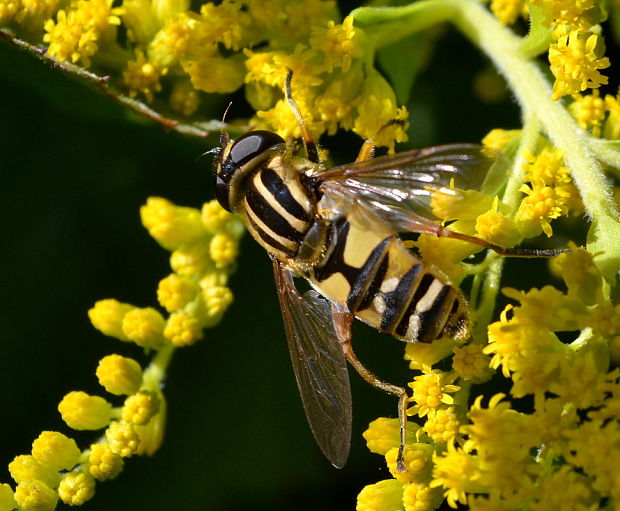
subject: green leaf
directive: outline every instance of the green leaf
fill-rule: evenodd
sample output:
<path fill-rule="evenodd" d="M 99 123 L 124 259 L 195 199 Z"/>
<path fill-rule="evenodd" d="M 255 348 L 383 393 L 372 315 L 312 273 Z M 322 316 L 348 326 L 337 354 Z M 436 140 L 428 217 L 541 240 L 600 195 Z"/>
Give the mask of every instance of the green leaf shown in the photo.
<path fill-rule="evenodd" d="M 524 39 L 521 48 L 522 52 L 527 56 L 532 57 L 542 54 L 547 50 L 551 41 L 551 28 L 546 25 L 546 18 L 542 9 L 539 5 L 535 5 L 528 1 L 530 17 L 530 30 L 528 34 Z"/>

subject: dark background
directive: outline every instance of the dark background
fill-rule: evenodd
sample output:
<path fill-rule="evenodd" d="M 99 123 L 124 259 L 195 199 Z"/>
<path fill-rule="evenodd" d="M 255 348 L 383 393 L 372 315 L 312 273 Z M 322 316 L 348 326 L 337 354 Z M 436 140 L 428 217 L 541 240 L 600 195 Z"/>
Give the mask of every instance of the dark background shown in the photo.
<path fill-rule="evenodd" d="M 91 327 L 86 312 L 97 299 L 112 297 L 141 306 L 156 306 L 156 282 L 169 273 L 168 256 L 141 227 L 138 210 L 148 196 L 163 196 L 180 205 L 197 207 L 212 198 L 210 160 L 196 158 L 217 142 L 186 138 L 132 115 L 100 95 L 5 44 L 0 44 L 0 214 L 3 245 L 0 254 L 0 313 L 1 329 L 0 374 L 2 416 L 0 427 L 0 482 L 12 482 L 5 465 L 16 455 L 29 452 L 32 440 L 45 428 L 73 434 L 61 421 L 55 406 L 70 389 L 103 394 L 94 374 L 98 359 L 114 351 L 146 361 L 138 349 L 103 336 Z M 354 434 L 350 460 L 343 470 L 334 470 L 319 452 L 308 429 L 292 375 L 270 265 L 262 249 L 245 236 L 237 273 L 230 280 L 236 300 L 220 325 L 207 331 L 203 342 L 177 351 L 169 372 L 165 391 L 169 402 L 167 434 L 160 451 L 152 458 L 130 458 L 118 480 L 97 485 L 97 493 L 85 510 L 175 509 L 196 510 L 354 510 L 356 495 L 364 485 L 390 477 L 380 456 L 369 453 L 361 436 L 369 421 L 381 415 L 396 416 L 396 400 L 367 386 L 355 373 L 351 375 L 354 400 Z M 411 103 L 411 146 L 479 140 L 491 127 L 519 128 L 519 109 L 509 96 L 493 104 L 482 102 L 473 91 L 472 78 L 488 65 L 458 34 L 446 29 L 431 62 L 413 87 Z M 379 374 L 400 385 L 410 379 L 399 342 L 357 324 L 354 341 L 359 357 Z M 353 159 L 362 141 L 350 134 L 324 141 L 339 163 Z M 508 264 L 507 281 L 523 284 L 523 262 Z M 237 97 L 231 116 L 243 112 L 243 101 Z M 93 436 L 81 433 L 76 437 L 83 448 Z M 223 96 L 213 115 L 217 118 L 229 99 Z"/>

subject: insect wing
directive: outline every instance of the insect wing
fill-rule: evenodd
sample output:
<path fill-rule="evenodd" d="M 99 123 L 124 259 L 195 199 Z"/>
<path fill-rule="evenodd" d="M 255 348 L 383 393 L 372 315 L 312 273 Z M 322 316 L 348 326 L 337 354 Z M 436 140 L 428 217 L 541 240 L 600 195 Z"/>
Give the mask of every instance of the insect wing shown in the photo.
<path fill-rule="evenodd" d="M 302 296 L 296 289 L 290 272 L 273 260 L 274 272 L 294 372 L 308 422 L 315 438 L 323 453 L 335 467 L 340 468 L 345 464 L 350 447 L 352 412 L 351 395 L 346 361 L 331 319 L 331 311 L 328 302 L 314 291 L 309 291 Z"/>
<path fill-rule="evenodd" d="M 462 190 L 478 190 L 488 194 L 495 194 L 505 181 L 507 164 L 504 159 L 491 152 L 483 146 L 472 144 L 452 144 L 394 154 L 331 168 L 317 173 L 316 178 L 322 180 L 321 190 L 327 193 L 332 201 L 329 207 L 338 210 L 340 202 L 343 214 L 348 207 L 345 203 L 353 200 L 363 202 L 384 221 L 389 223 L 398 231 L 418 230 L 424 232 L 425 228 L 411 229 L 417 219 L 422 226 L 437 220 L 433 214 L 430 203 L 432 194 L 439 191 L 443 194 L 456 195 Z"/>

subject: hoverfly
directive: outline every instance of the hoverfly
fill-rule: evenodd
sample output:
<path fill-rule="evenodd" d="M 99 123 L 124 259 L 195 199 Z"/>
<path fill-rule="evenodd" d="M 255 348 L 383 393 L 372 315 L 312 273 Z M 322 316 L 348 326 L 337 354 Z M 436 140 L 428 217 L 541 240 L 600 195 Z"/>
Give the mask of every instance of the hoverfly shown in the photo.
<path fill-rule="evenodd" d="M 223 131 L 215 163 L 215 195 L 222 207 L 241 216 L 248 230 L 271 257 L 294 372 L 309 425 L 322 452 L 335 467 L 342 468 L 348 456 L 351 433 L 351 395 L 347 370 L 347 361 L 372 385 L 399 398 L 400 440 L 399 469 L 405 470 L 402 461 L 406 419 L 407 394 L 405 389 L 380 380 L 358 360 L 351 347 L 351 326 L 354 317 L 381 331 L 406 342 L 431 342 L 442 335 L 464 340 L 469 334 L 470 320 L 466 300 L 460 291 L 405 247 L 398 234 L 404 232 L 423 233 L 466 240 L 505 254 L 525 256 L 553 255 L 558 252 L 508 250 L 475 238 L 451 231 L 431 219 L 429 199 L 434 190 L 450 191 L 450 179 L 483 174 L 494 162 L 479 145 L 459 144 L 433 147 L 373 158 L 374 144 L 366 140 L 355 163 L 326 168 L 320 163 L 317 148 L 291 95 L 289 71 L 286 84 L 286 97 L 298 120 L 308 158 L 294 156 L 283 139 L 275 133 L 261 130 L 251 131 L 233 141 Z M 293 276 L 303 276 L 314 289 L 302 295 L 295 287 Z"/>

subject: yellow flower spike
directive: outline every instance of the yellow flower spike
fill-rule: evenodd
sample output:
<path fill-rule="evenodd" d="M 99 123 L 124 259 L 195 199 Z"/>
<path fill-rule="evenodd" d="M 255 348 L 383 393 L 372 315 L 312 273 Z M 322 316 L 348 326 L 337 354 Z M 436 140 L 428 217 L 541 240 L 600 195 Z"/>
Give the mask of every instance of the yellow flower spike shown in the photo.
<path fill-rule="evenodd" d="M 211 201 L 204 203 L 201 212 L 201 217 L 203 225 L 210 233 L 215 234 L 225 229 L 227 225 L 234 217 L 234 215 L 223 208 L 221 206 L 217 200 L 211 200 Z"/>
<path fill-rule="evenodd" d="M 116 478 L 123 468 L 124 463 L 122 457 L 114 453 L 107 444 L 92 444 L 90 450 L 88 461 L 88 472 L 96 479 L 102 481 L 108 480 Z"/>
<path fill-rule="evenodd" d="M 136 425 L 145 425 L 159 410 L 159 399 L 156 393 L 145 391 L 141 391 L 128 397 L 125 401 L 122 411 L 122 419 L 127 422 Z"/>
<path fill-rule="evenodd" d="M 605 337 L 609 337 L 620 334 L 620 305 L 615 306 L 608 302 L 599 304 L 590 312 L 590 318 L 587 323 L 592 327 L 593 331 Z"/>
<path fill-rule="evenodd" d="M 112 405 L 102 398 L 98 396 L 93 396 L 81 391 L 73 391 L 66 394 L 58 406 L 58 411 L 61 413 L 63 421 L 71 428 L 77 430 L 95 430 L 104 428 L 109 424 L 112 412 Z"/>
<path fill-rule="evenodd" d="M 99 35 L 92 27 L 85 27 L 80 24 L 76 10 L 65 11 L 64 9 L 57 12 L 57 22 L 50 18 L 44 23 L 44 28 L 47 33 L 43 37 L 43 41 L 48 44 L 47 53 L 61 61 L 69 61 L 76 64 L 80 59 L 85 67 L 90 67 L 91 63 L 90 57 L 94 55 L 98 50 L 97 40 Z"/>
<path fill-rule="evenodd" d="M 503 247 L 510 248 L 519 242 L 521 235 L 515 221 L 498 211 L 498 199 L 496 196 L 491 209 L 477 217 L 475 229 L 478 236 L 485 240 Z"/>
<path fill-rule="evenodd" d="M 363 32 L 360 28 L 354 29 L 352 16 L 347 16 L 339 26 L 332 20 L 328 21 L 326 27 L 313 27 L 311 36 L 309 41 L 312 48 L 325 54 L 325 64 L 327 73 L 331 73 L 334 67 L 341 67 L 345 74 L 350 68 L 352 59 L 361 57 L 364 53 L 363 46 Z"/>
<path fill-rule="evenodd" d="M 157 291 L 157 299 L 161 306 L 165 308 L 167 312 L 171 312 L 182 309 L 195 298 L 199 288 L 196 283 L 188 278 L 177 275 L 173 273 L 161 280 L 159 283 Z"/>
<path fill-rule="evenodd" d="M 575 101 L 569 105 L 569 111 L 578 122 L 583 129 L 592 130 L 593 136 L 598 137 L 601 135 L 602 123 L 606 115 L 606 105 L 604 99 L 600 97 L 599 90 L 594 90 L 592 94 L 584 95 L 578 95 L 574 96 Z"/>
<path fill-rule="evenodd" d="M 466 380 L 471 380 L 476 383 L 480 383 L 486 381 L 492 376 L 493 372 L 489 367 L 491 359 L 483 353 L 483 346 L 475 344 L 471 344 L 463 347 L 454 349 L 454 355 L 452 363 L 452 368 L 459 378 Z"/>
<path fill-rule="evenodd" d="M 36 460 L 57 470 L 70 470 L 80 461 L 81 453 L 75 441 L 59 432 L 49 431 L 43 431 L 38 438 L 33 441 L 31 453 Z"/>
<path fill-rule="evenodd" d="M 205 326 L 210 326 L 215 324 L 220 318 L 233 301 L 233 295 L 231 291 L 228 287 L 220 286 L 216 286 L 203 289 L 203 298 L 205 306 L 204 311 L 199 315 L 199 319 L 204 322 Z M 204 318 L 203 320 L 202 314 L 204 314 Z"/>
<path fill-rule="evenodd" d="M 570 251 L 562 254 L 552 260 L 552 264 L 557 267 L 559 275 L 564 281 L 568 288 L 568 294 L 577 298 L 587 305 L 593 305 L 600 296 L 602 288 L 603 282 L 602 276 L 594 263 L 594 256 L 588 252 L 584 247 L 577 247 L 574 243 L 569 242 Z"/>
<path fill-rule="evenodd" d="M 610 62 L 608 58 L 602 56 L 604 52 L 603 41 L 598 35 L 587 33 L 573 29 L 570 33 L 560 36 L 557 42 L 551 44 L 549 48 L 549 59 L 551 71 L 556 79 L 553 88 L 552 99 L 557 100 L 565 95 L 578 93 L 590 88 L 595 88 L 608 83 L 608 78 L 598 71 L 610 67 Z"/>
<path fill-rule="evenodd" d="M 419 433 L 424 432 L 435 442 L 441 444 L 451 442 L 457 439 L 460 427 L 463 419 L 462 412 L 457 412 L 457 407 L 453 406 L 436 409 L 429 413 L 427 419 Z"/>
<path fill-rule="evenodd" d="M 440 455 L 434 455 L 433 479 L 429 485 L 432 488 L 444 487 L 444 491 L 443 495 L 447 500 L 448 505 L 453 508 L 457 508 L 457 503 L 467 504 L 467 493 L 487 492 L 487 489 L 481 481 L 482 475 L 479 465 L 478 459 L 474 456 L 465 452 L 451 443 L 447 443 L 447 451 Z"/>
<path fill-rule="evenodd" d="M 404 359 L 409 361 L 409 367 L 413 370 L 420 370 L 426 372 L 430 372 L 432 366 L 450 355 L 455 347 L 455 341 L 451 338 L 445 336 L 430 343 L 407 343 L 405 350 Z"/>
<path fill-rule="evenodd" d="M 230 93 L 240 88 L 244 81 L 244 74 L 245 70 L 243 61 L 237 56 L 226 58 L 218 56 L 198 60 L 185 58 L 181 60 L 181 64 L 184 71 L 189 75 L 192 84 L 194 88 L 208 93 Z"/>
<path fill-rule="evenodd" d="M 482 139 L 482 144 L 486 147 L 497 153 L 501 152 L 517 137 L 521 134 L 521 130 L 515 130 L 493 129 Z"/>
<path fill-rule="evenodd" d="M 163 440 L 166 422 L 166 412 L 167 406 L 165 397 L 161 391 L 157 391 L 159 406 L 159 411 L 151 419 L 147 424 L 134 426 L 134 430 L 139 434 L 140 442 L 136 454 L 152 456 L 159 448 Z"/>
<path fill-rule="evenodd" d="M 214 263 L 210 255 L 210 237 L 205 237 L 191 243 L 183 244 L 173 252 L 170 258 L 170 263 L 172 270 L 182 276 L 192 276 L 197 274 L 206 273 L 214 268 Z"/>
<path fill-rule="evenodd" d="M 17 485 L 14 496 L 15 502 L 25 511 L 53 511 L 56 506 L 58 499 L 58 495 L 56 492 L 41 481 L 34 480 L 32 481 L 25 481 Z"/>
<path fill-rule="evenodd" d="M 12 478 L 15 482 L 19 483 L 32 480 L 39 480 L 51 487 L 56 487 L 60 480 L 58 470 L 45 464 L 41 464 L 31 455 L 18 455 L 9 463 L 8 468 Z"/>
<path fill-rule="evenodd" d="M 135 360 L 115 354 L 104 357 L 101 359 L 96 370 L 96 374 L 100 384 L 110 393 L 116 395 L 129 395 L 137 392 L 141 385 L 143 375 L 141 367 Z"/>
<path fill-rule="evenodd" d="M 567 200 L 568 195 L 557 188 L 546 186 L 534 185 L 533 189 L 526 185 L 522 185 L 520 191 L 526 194 L 521 203 L 515 217 L 520 229 L 525 237 L 531 237 L 540 234 L 541 230 L 550 238 L 553 233 L 550 221 L 568 213 Z"/>
<path fill-rule="evenodd" d="M 617 96 L 606 95 L 605 100 L 605 104 L 609 114 L 604 126 L 603 135 L 604 138 L 614 140 L 620 139 L 620 91 Z"/>
<path fill-rule="evenodd" d="M 430 488 L 427 484 L 411 482 L 403 486 L 403 502 L 405 511 L 432 511 L 440 507 L 442 499 L 442 494 L 440 488 Z"/>
<path fill-rule="evenodd" d="M 193 315 L 183 311 L 179 311 L 171 314 L 166 323 L 164 333 L 164 337 L 177 347 L 187 346 L 193 344 L 202 338 L 203 334 L 198 318 Z"/>
<path fill-rule="evenodd" d="M 8 484 L 4 483 L 0 483 L 0 511 L 12 511 L 16 506 L 14 498 L 14 492 Z"/>
<path fill-rule="evenodd" d="M 193 115 L 197 111 L 200 106 L 200 97 L 199 92 L 194 89 L 190 81 L 186 80 L 177 80 L 174 85 L 170 97 L 170 105 L 172 109 L 180 115 L 188 117 Z"/>
<path fill-rule="evenodd" d="M 123 320 L 123 331 L 127 337 L 138 345 L 145 348 L 158 348 L 164 341 L 163 333 L 165 326 L 165 320 L 159 312 L 151 307 L 145 308 L 137 308 L 126 314 Z"/>
<path fill-rule="evenodd" d="M 387 479 L 364 487 L 358 495 L 357 500 L 356 511 L 404 511 L 403 498 L 403 485 L 400 481 L 393 479 Z"/>
<path fill-rule="evenodd" d="M 106 430 L 105 433 L 111 451 L 116 454 L 122 457 L 130 457 L 137 453 L 140 442 L 139 436 L 132 424 L 122 421 L 113 421 Z"/>
<path fill-rule="evenodd" d="M 518 17 L 523 11 L 525 3 L 524 0 L 492 0 L 490 6 L 491 10 L 501 23 L 505 25 L 514 24 Z"/>
<path fill-rule="evenodd" d="M 413 443 L 405 446 L 404 453 L 404 464 L 407 470 L 403 472 L 398 472 L 397 467 L 398 447 L 394 447 L 387 452 L 385 456 L 387 465 L 390 472 L 395 479 L 405 483 L 409 482 L 424 483 L 430 482 L 434 449 L 432 445 L 424 443 Z"/>
<path fill-rule="evenodd" d="M 598 8 L 596 0 L 532 0 L 532 4 L 541 7 L 545 17 L 545 21 L 548 26 L 555 25 L 566 25 L 574 29 L 586 30 L 599 21 L 602 21 L 601 12 Z"/>
<path fill-rule="evenodd" d="M 199 282 L 200 288 L 204 290 L 214 287 L 223 287 L 227 285 L 229 278 L 229 273 L 224 269 L 214 269 L 202 277 Z"/>
<path fill-rule="evenodd" d="M 452 384 L 457 376 L 453 373 L 446 373 L 437 369 L 427 374 L 416 376 L 413 381 L 407 385 L 413 389 L 413 394 L 409 401 L 417 403 L 407 411 L 411 415 L 416 414 L 422 417 L 429 413 L 429 411 L 448 405 L 453 405 L 453 398 L 450 394 L 458 391 L 460 387 Z"/>
<path fill-rule="evenodd" d="M 73 472 L 65 475 L 62 479 L 58 488 L 58 493 L 61 500 L 66 504 L 73 506 L 78 506 L 82 505 L 93 497 L 95 492 L 95 481 L 92 476 L 83 472 Z"/>
<path fill-rule="evenodd" d="M 94 306 L 88 311 L 89 318 L 93 326 L 103 334 L 124 341 L 129 341 L 122 329 L 122 324 L 124 316 L 135 308 L 133 305 L 122 303 L 114 299 L 104 299 L 96 302 Z"/>
<path fill-rule="evenodd" d="M 238 241 L 231 235 L 225 232 L 221 232 L 214 235 L 210 243 L 209 249 L 211 258 L 215 263 L 217 268 L 224 268 L 231 264 L 236 258 L 238 254 Z"/>
<path fill-rule="evenodd" d="M 165 199 L 157 197 L 149 197 L 145 206 L 140 207 L 140 213 L 143 226 L 148 230 L 150 235 L 164 248 L 168 250 L 173 250 L 185 243 L 191 242 L 205 235 L 206 233 L 202 224 L 199 211 L 193 208 L 177 206 Z"/>
<path fill-rule="evenodd" d="M 523 166 L 527 179 L 538 186 L 542 185 L 551 186 L 565 185 L 571 183 L 570 170 L 565 166 L 564 161 L 563 151 L 550 146 L 545 146 L 536 156 L 526 151 L 524 155 L 525 159 Z"/>
<path fill-rule="evenodd" d="M 400 440 L 400 423 L 398 418 L 388 418 L 380 417 L 370 423 L 368 429 L 362 434 L 366 441 L 369 451 L 377 454 L 384 455 L 391 449 L 399 446 Z M 416 434 L 420 427 L 413 422 L 408 421 L 406 427 L 406 444 L 416 442 Z"/>

